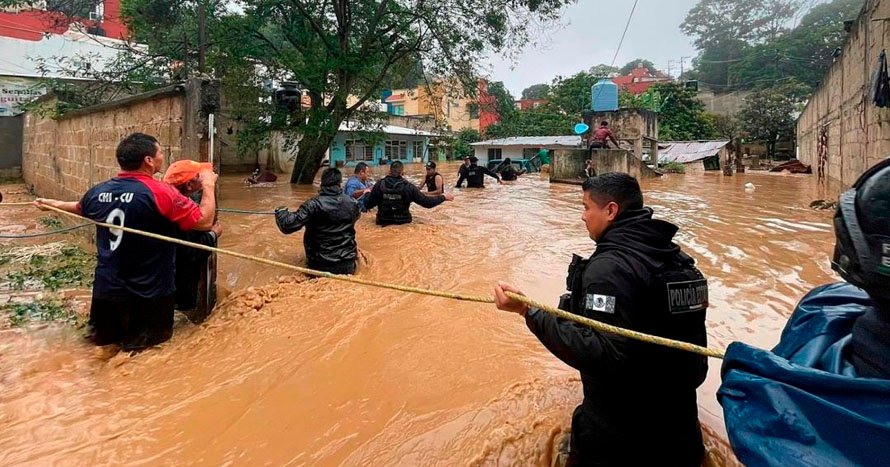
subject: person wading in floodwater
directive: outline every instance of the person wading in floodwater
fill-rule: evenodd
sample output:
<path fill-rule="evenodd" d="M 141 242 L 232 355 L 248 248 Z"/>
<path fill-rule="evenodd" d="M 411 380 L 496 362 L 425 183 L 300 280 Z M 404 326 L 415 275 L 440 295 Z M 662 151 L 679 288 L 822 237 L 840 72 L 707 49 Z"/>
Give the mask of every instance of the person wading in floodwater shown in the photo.
<path fill-rule="evenodd" d="M 600 332 L 554 316 L 506 296 L 505 291 L 522 294 L 515 286 L 501 282 L 495 288 L 496 308 L 522 315 L 528 327 L 549 351 L 581 373 L 584 399 L 573 415 L 568 465 L 647 465 L 700 466 L 704 450 L 698 418 L 696 388 L 705 380 L 708 360 L 702 356 Z M 606 173 L 583 182 L 583 219 L 590 237 L 597 245 L 593 255 L 585 260 L 575 255 L 569 268 L 567 287 L 571 292 L 560 299 L 560 309 L 619 327 L 706 346 L 705 314 L 707 306 L 707 282 L 689 257 L 671 240 L 679 228 L 668 222 L 652 219 L 653 211 L 645 207 L 638 182 L 628 174 Z"/>
<path fill-rule="evenodd" d="M 336 274 L 354 274 L 356 267 L 357 249 L 354 226 L 360 215 L 360 206 L 353 198 L 344 194 L 341 188 L 342 176 L 337 168 L 328 168 L 322 174 L 319 195 L 304 202 L 295 213 L 290 213 L 286 207 L 278 207 L 275 211 L 276 224 L 282 233 L 289 234 L 299 231 L 305 226 L 306 230 L 303 240 L 308 267 Z"/>
<path fill-rule="evenodd" d="M 413 218 L 410 212 L 410 206 L 412 202 L 428 209 L 432 208 L 446 201 L 451 201 L 455 198 L 452 194 L 436 195 L 425 195 L 417 187 L 402 178 L 404 166 L 401 162 L 395 161 L 390 166 L 390 173 L 374 186 L 366 201 L 367 208 L 372 209 L 379 206 L 376 217 L 376 223 L 381 226 L 405 224 L 412 222 Z"/>
<path fill-rule="evenodd" d="M 176 249 L 175 287 L 175 309 L 183 313 L 194 323 L 199 323 L 205 320 L 211 311 L 208 307 L 213 305 L 215 297 L 199 306 L 198 302 L 200 285 L 207 286 L 206 280 L 202 285 L 202 276 L 207 276 L 208 262 L 211 256 L 211 252 L 177 244 Z M 199 203 L 203 196 L 201 173 L 214 170 L 211 163 L 201 163 L 191 160 L 180 160 L 170 164 L 162 180 L 174 187 L 183 195 Z M 181 231 L 179 237 L 190 242 L 212 247 L 217 247 L 218 240 L 222 233 L 222 228 L 218 222 L 214 222 L 210 231 Z M 215 294 L 211 289 L 207 292 Z"/>
<path fill-rule="evenodd" d="M 367 211 L 365 204 L 366 195 L 370 193 L 372 185 L 370 181 L 371 168 L 366 162 L 358 162 L 354 169 L 354 175 L 347 179 L 344 189 L 344 193 L 357 201 L 363 213 Z"/>
<path fill-rule="evenodd" d="M 444 195 L 444 178 L 436 169 L 437 166 L 435 162 L 429 161 L 426 165 L 426 177 L 422 181 L 418 183 L 418 188 L 423 189 L 425 186 L 427 190 L 426 195 Z"/>
<path fill-rule="evenodd" d="M 513 166 L 511 158 L 505 158 L 502 164 L 496 171 L 500 174 L 501 180 L 506 181 L 513 181 L 517 180 L 519 176 L 525 174 L 526 170 L 524 169 L 518 170 Z"/>
<path fill-rule="evenodd" d="M 126 350 L 139 350 L 164 342 L 172 336 L 175 298 L 175 244 L 105 227 L 97 227 L 96 243 L 98 255 L 88 324 L 90 338 L 98 345 L 119 344 Z M 176 238 L 178 231 L 211 230 L 216 206 L 214 192 L 217 175 L 210 171 L 201 172 L 203 195 L 200 207 L 168 184 L 155 180 L 152 176 L 164 166 L 164 155 L 155 137 L 135 132 L 120 142 L 116 150 L 116 158 L 122 171 L 112 179 L 98 184 L 86 192 L 80 202 L 66 202 L 50 199 L 36 199 L 35 204 L 39 209 L 49 205 L 96 221 L 119 225 Z"/>
<path fill-rule="evenodd" d="M 467 182 L 467 188 L 484 188 L 484 176 L 487 175 L 496 179 L 501 184 L 501 178 L 493 171 L 487 168 L 478 165 L 478 158 L 471 156 L 470 159 L 470 164 L 461 174 L 455 186 L 457 188 L 461 188 L 465 179 Z"/>

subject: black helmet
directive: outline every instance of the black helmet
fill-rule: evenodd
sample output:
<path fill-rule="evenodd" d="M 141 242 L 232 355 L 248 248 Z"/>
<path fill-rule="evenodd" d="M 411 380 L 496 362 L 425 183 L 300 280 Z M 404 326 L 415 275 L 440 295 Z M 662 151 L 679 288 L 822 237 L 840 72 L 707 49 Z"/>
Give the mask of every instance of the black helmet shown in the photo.
<path fill-rule="evenodd" d="M 836 242 L 832 266 L 846 281 L 866 291 L 873 299 L 890 300 L 890 157 L 880 162 L 865 172 L 856 182 L 851 189 L 841 195 L 834 219 Z"/>

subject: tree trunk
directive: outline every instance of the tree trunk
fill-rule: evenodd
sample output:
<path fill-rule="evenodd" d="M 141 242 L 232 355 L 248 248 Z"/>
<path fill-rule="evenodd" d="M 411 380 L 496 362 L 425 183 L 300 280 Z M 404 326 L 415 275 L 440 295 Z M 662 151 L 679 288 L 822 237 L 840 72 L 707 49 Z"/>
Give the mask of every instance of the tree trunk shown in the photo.
<path fill-rule="evenodd" d="M 336 134 L 321 134 L 314 138 L 309 137 L 305 135 L 298 144 L 298 153 L 291 176 L 291 183 L 302 184 L 312 184 L 316 174 L 320 168 L 326 152 L 334 138 Z"/>
<path fill-rule="evenodd" d="M 338 102 L 332 107 L 323 106 L 322 95 L 310 92 L 310 97 L 312 101 L 312 106 L 308 113 L 308 120 L 304 126 L 303 137 L 299 142 L 297 155 L 291 176 L 291 183 L 302 184 L 312 184 L 327 151 L 339 130 L 339 126 L 348 116 L 344 102 Z"/>

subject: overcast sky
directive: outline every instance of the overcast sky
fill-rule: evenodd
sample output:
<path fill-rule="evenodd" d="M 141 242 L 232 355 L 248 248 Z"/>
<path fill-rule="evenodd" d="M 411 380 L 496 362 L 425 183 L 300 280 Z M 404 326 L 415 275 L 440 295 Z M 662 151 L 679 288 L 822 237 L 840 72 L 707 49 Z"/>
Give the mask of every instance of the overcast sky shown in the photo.
<path fill-rule="evenodd" d="M 537 83 L 550 83 L 556 75 L 571 75 L 600 63 L 611 63 L 634 0 L 581 0 L 566 8 L 563 17 L 563 28 L 549 32 L 542 45 L 527 48 L 514 63 L 499 57 L 491 57 L 488 71 L 494 81 L 503 81 L 512 94 L 518 98 L 524 88 Z M 680 57 L 693 57 L 696 53 L 689 39 L 678 28 L 689 9 L 699 0 L 639 0 L 623 44 L 614 63 L 619 67 L 638 57 L 650 59 L 660 69 L 667 71 L 668 60 L 672 60 L 672 74 L 677 76 Z M 690 58 L 685 63 L 688 68 Z"/>

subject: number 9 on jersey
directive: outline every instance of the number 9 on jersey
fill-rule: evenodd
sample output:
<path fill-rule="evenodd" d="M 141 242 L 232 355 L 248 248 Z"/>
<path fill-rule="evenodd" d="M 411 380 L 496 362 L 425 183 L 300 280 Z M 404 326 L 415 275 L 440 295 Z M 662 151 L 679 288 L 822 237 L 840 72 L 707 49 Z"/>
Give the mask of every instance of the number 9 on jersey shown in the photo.
<path fill-rule="evenodd" d="M 117 225 L 123 227 L 125 220 L 125 212 L 119 208 L 115 208 L 110 212 L 105 221 L 105 223 Z M 109 228 L 110 236 L 111 234 L 109 247 L 111 251 L 115 251 L 120 244 L 123 238 L 123 230 Z"/>

